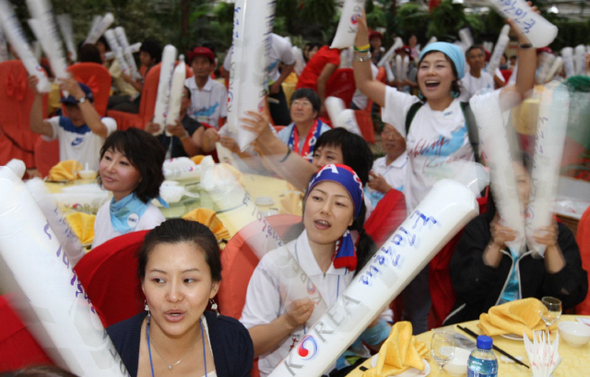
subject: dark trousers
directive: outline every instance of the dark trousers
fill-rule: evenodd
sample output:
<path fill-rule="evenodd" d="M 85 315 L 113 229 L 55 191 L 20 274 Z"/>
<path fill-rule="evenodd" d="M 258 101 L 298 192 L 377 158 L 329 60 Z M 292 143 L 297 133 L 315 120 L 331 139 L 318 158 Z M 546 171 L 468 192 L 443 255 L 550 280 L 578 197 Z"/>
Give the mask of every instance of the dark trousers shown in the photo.
<path fill-rule="evenodd" d="M 273 98 L 279 101 L 279 104 L 269 102 L 269 108 L 271 116 L 275 125 L 289 125 L 291 122 L 290 113 L 289 109 L 282 86 L 277 94 L 269 95 L 269 97 Z"/>

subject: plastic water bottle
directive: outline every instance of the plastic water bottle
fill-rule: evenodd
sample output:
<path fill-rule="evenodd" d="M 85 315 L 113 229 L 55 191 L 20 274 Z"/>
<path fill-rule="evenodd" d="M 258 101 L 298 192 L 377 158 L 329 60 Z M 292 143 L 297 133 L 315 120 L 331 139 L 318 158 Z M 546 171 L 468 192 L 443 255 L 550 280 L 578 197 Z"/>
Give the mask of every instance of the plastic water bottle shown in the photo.
<path fill-rule="evenodd" d="M 493 341 L 491 337 L 483 335 L 477 337 L 477 348 L 471 352 L 468 361 L 468 368 L 467 377 L 497 377 L 498 373 L 498 364 L 496 356 L 492 351 L 492 347 Z"/>

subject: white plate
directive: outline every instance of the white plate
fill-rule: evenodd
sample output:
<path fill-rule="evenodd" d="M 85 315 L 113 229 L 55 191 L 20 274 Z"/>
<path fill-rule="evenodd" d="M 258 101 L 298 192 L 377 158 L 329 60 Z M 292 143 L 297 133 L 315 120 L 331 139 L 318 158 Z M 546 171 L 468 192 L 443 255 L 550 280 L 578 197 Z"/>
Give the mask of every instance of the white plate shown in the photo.
<path fill-rule="evenodd" d="M 400 374 L 387 376 L 388 377 L 393 377 L 391 376 L 400 377 L 407 377 L 426 376 L 430 373 L 431 369 L 429 364 L 426 359 L 423 359 L 424 367 L 425 365 L 424 371 L 420 371 L 414 368 L 411 368 Z M 377 354 L 371 357 L 371 366 L 374 367 L 376 366 L 379 354 Z"/>
<path fill-rule="evenodd" d="M 256 198 L 255 203 L 256 205 L 263 206 L 269 206 L 273 204 L 274 204 L 274 200 L 270 197 L 265 196 L 261 196 L 261 197 Z"/>
<path fill-rule="evenodd" d="M 523 337 L 519 335 L 513 334 L 501 334 L 500 336 L 507 339 L 521 341 L 523 340 Z"/>

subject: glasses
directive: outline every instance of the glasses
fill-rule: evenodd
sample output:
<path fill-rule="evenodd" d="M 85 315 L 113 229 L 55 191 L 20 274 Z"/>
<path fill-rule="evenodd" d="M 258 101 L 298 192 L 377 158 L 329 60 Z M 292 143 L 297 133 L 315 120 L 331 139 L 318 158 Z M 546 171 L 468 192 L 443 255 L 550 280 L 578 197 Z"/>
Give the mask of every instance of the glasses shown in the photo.
<path fill-rule="evenodd" d="M 454 357 L 455 349 L 455 345 L 454 336 L 451 334 L 443 332 L 435 332 L 432 337 L 431 342 L 431 352 L 434 359 L 439 366 L 439 375 L 442 375 L 444 365 Z"/>
<path fill-rule="evenodd" d="M 543 307 L 539 311 L 541 318 L 546 326 L 547 335 L 551 334 L 550 333 L 549 327 L 553 324 L 560 318 L 562 311 L 562 303 L 559 299 L 548 296 L 544 296 L 541 301 L 543 303 Z"/>
<path fill-rule="evenodd" d="M 291 105 L 294 106 L 312 106 L 311 102 L 310 102 L 307 100 L 294 100 Z"/>

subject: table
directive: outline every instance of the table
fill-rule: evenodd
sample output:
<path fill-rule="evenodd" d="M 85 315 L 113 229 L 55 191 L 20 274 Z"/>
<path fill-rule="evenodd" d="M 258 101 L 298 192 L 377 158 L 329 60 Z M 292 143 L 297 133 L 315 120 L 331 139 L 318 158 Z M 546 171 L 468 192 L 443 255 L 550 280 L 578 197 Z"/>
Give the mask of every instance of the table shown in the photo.
<path fill-rule="evenodd" d="M 559 352 L 562 359 L 561 363 L 553 374 L 554 377 L 558 377 L 581 376 L 590 375 L 590 343 L 580 348 L 572 347 L 567 344 L 560 337 Z M 525 364 L 529 365 L 528 357 L 525 350 L 523 341 L 518 341 L 506 339 L 500 336 L 495 336 L 493 339 L 494 344 L 515 357 L 522 356 L 522 360 Z M 498 358 L 499 368 L 499 377 L 533 376 L 530 370 L 515 363 L 506 363 L 500 360 L 501 353 L 494 352 Z M 438 371 L 438 366 L 429 353 L 425 358 L 429 362 L 431 369 L 429 376 L 435 377 L 440 375 Z M 478 334 L 482 334 L 481 329 L 477 326 L 478 320 L 461 323 L 460 326 L 466 327 Z M 424 342 L 429 348 L 432 335 L 432 330 L 418 335 L 416 340 Z M 348 375 L 348 377 L 361 377 L 364 373 L 359 369 L 362 367 L 370 368 L 370 360 L 368 360 Z M 447 330 L 466 335 L 454 325 L 441 328 L 440 330 Z M 575 315 L 563 315 L 559 321 L 575 321 Z M 443 376 L 450 376 L 447 372 Z"/>
<path fill-rule="evenodd" d="M 167 218 L 175 218 L 180 217 L 193 210 L 199 208 L 207 208 L 216 211 L 218 217 L 232 236 L 236 234 L 241 228 L 253 220 L 251 214 L 247 213 L 245 207 L 226 208 L 222 209 L 218 203 L 217 205 L 211 196 L 206 190 L 202 189 L 198 181 L 181 181 L 180 183 L 189 191 L 195 192 L 199 194 L 201 198 L 193 198 L 185 196 L 180 202 L 171 204 L 169 208 L 164 208 L 160 207 L 162 214 Z M 272 177 L 250 174 L 243 174 L 241 178 L 241 182 L 245 190 L 253 201 L 262 196 L 271 197 L 274 203 L 268 205 L 257 205 L 259 211 L 266 215 L 273 213 L 283 214 L 291 212 L 281 204 L 281 198 L 284 194 L 292 191 L 293 187 L 286 181 L 282 179 Z M 51 193 L 60 193 L 65 187 L 69 187 L 74 185 L 91 183 L 94 181 L 78 180 L 67 184 L 46 182 L 45 185 Z"/>

